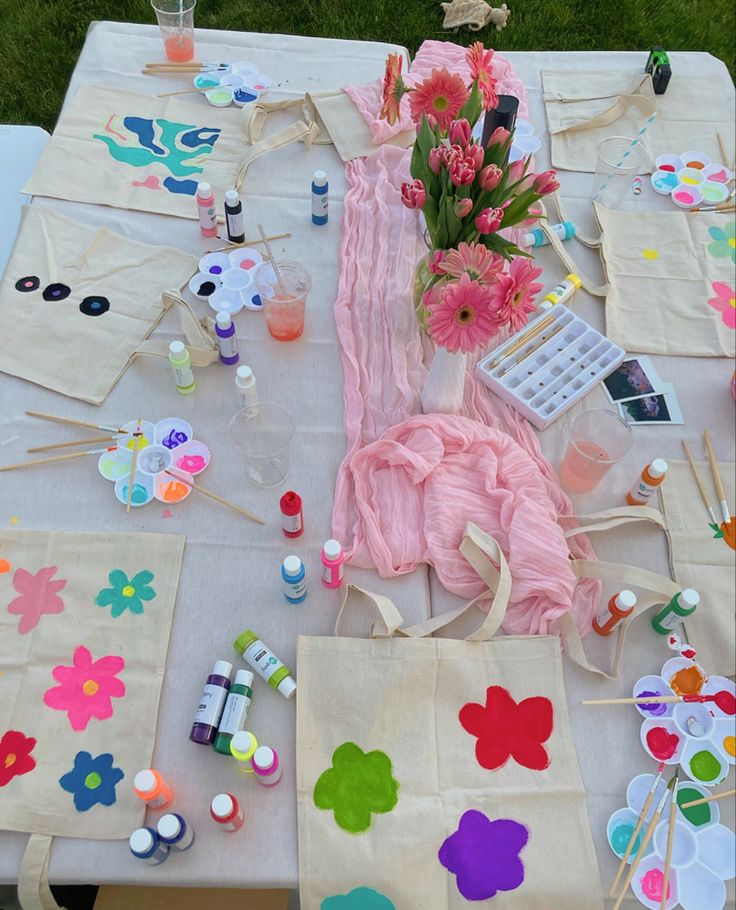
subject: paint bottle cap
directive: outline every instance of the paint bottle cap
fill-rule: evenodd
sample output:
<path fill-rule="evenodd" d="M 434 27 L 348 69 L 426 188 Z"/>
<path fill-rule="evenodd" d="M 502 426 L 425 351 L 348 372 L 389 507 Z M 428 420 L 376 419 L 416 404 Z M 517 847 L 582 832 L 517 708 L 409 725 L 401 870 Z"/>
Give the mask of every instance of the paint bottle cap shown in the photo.
<path fill-rule="evenodd" d="M 197 189 L 197 195 L 201 196 L 206 197 L 210 196 L 212 191 L 211 186 L 208 182 L 199 182 Z"/>
<path fill-rule="evenodd" d="M 218 311 L 216 314 L 216 322 L 219 327 L 224 330 L 228 329 L 232 323 L 232 320 L 229 312 L 225 311 Z"/>
<path fill-rule="evenodd" d="M 185 345 L 180 341 L 172 341 L 169 346 L 170 353 L 178 357 L 183 353 L 185 349 Z"/>
<path fill-rule="evenodd" d="M 225 200 L 233 205 L 237 205 L 240 200 L 239 194 L 235 189 L 226 191 L 225 196 Z"/>
<path fill-rule="evenodd" d="M 300 574 L 302 570 L 302 563 L 299 557 L 295 555 L 288 555 L 283 562 L 283 570 L 285 574 L 292 577 Z"/>
<path fill-rule="evenodd" d="M 136 854 L 148 854 L 154 849 L 155 845 L 154 832 L 150 829 L 145 827 L 137 829 L 130 835 L 129 844 L 131 851 Z"/>
<path fill-rule="evenodd" d="M 277 689 L 285 698 L 290 699 L 295 694 L 297 687 L 295 680 L 291 676 L 287 676 L 278 684 Z"/>
<path fill-rule="evenodd" d="M 700 595 L 695 589 L 687 588 L 682 590 L 678 596 L 678 601 L 681 605 L 693 608 L 697 606 L 700 600 Z"/>
<path fill-rule="evenodd" d="M 275 756 L 274 752 L 270 747 L 264 746 L 260 746 L 255 752 L 252 758 L 252 763 L 254 767 L 262 771 L 269 769 L 275 763 Z"/>
<path fill-rule="evenodd" d="M 239 685 L 243 686 L 252 687 L 254 675 L 250 670 L 236 670 L 235 685 Z"/>
<path fill-rule="evenodd" d="M 334 539 L 328 539 L 323 546 L 323 553 L 326 558 L 333 561 L 339 558 L 342 553 L 342 548 L 340 542 Z"/>
<path fill-rule="evenodd" d="M 164 815 L 158 820 L 157 827 L 158 833 L 160 837 L 170 840 L 176 839 L 179 835 L 182 827 L 180 819 L 176 814 L 169 813 Z"/>
<path fill-rule="evenodd" d="M 538 310 L 545 312 L 552 309 L 554 304 L 550 300 L 543 299 L 538 306 Z"/>
<path fill-rule="evenodd" d="M 213 798 L 211 804 L 211 813 L 215 818 L 222 819 L 226 819 L 234 814 L 235 810 L 235 806 L 232 796 L 226 793 L 220 793 Z"/>
<path fill-rule="evenodd" d="M 259 640 L 257 635 L 251 630 L 244 630 L 234 641 L 233 646 L 236 651 L 242 655 L 252 643 Z"/>
<path fill-rule="evenodd" d="M 316 170 L 313 175 L 313 181 L 315 185 L 320 187 L 325 185 L 327 182 L 327 175 L 325 171 L 321 170 Z"/>
<path fill-rule="evenodd" d="M 648 472 L 653 479 L 657 479 L 664 476 L 668 470 L 668 463 L 663 459 L 657 458 L 653 460 L 649 466 Z"/>
<path fill-rule="evenodd" d="M 576 289 L 580 288 L 582 284 L 581 278 L 577 274 L 571 273 L 566 276 L 566 280 L 572 283 Z"/>
<path fill-rule="evenodd" d="M 230 752 L 237 760 L 242 761 L 246 760 L 252 756 L 258 747 L 257 741 L 254 735 L 248 731 L 243 730 L 234 734 L 230 742 Z"/>
<path fill-rule="evenodd" d="M 248 365 L 238 366 L 236 373 L 236 386 L 244 388 L 249 387 L 255 383 L 255 378 L 252 370 Z"/>
<path fill-rule="evenodd" d="M 144 794 L 154 791 L 156 788 L 157 782 L 156 777 L 151 770 L 146 769 L 138 772 L 134 778 L 134 789 Z"/>
<path fill-rule="evenodd" d="M 223 660 L 219 660 L 215 662 L 211 675 L 221 676 L 230 679 L 233 667 L 231 663 Z"/>
<path fill-rule="evenodd" d="M 616 596 L 616 605 L 623 610 L 629 610 L 636 606 L 637 602 L 636 596 L 631 590 L 624 589 Z"/>

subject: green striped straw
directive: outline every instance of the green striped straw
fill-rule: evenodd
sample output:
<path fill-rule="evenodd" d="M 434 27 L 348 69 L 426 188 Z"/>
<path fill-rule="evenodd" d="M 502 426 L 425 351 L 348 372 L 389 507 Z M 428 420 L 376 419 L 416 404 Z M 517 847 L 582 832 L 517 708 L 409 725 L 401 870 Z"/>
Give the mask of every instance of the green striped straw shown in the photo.
<path fill-rule="evenodd" d="M 639 144 L 651 124 L 657 116 L 656 110 L 646 121 L 637 133 L 635 137 L 630 143 L 620 160 L 616 163 L 615 168 L 621 167 L 632 152 L 635 146 Z M 610 176 L 601 185 L 593 195 L 595 201 L 610 183 Z"/>

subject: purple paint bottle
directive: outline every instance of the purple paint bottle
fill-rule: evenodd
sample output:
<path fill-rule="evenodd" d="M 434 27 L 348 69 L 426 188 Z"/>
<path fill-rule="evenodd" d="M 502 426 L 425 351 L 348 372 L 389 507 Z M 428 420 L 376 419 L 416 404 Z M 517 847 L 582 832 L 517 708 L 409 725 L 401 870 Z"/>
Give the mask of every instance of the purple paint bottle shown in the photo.
<path fill-rule="evenodd" d="M 218 341 L 220 356 L 220 360 L 224 363 L 230 365 L 236 364 L 239 360 L 239 355 L 237 339 L 235 332 L 235 328 L 229 312 L 225 311 L 218 311 L 216 315 L 215 330 Z"/>
<path fill-rule="evenodd" d="M 216 661 L 212 673 L 208 676 L 202 692 L 189 736 L 190 740 L 198 744 L 211 745 L 214 741 L 231 683 L 232 664 L 226 661 Z"/>

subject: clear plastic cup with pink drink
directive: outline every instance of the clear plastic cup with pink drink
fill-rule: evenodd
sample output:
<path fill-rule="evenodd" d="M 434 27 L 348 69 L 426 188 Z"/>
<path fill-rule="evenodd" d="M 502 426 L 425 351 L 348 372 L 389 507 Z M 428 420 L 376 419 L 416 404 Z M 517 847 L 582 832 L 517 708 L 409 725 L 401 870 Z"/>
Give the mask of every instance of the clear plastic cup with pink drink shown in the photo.
<path fill-rule="evenodd" d="M 161 33 L 167 59 L 174 63 L 185 63 L 194 59 L 193 17 L 196 0 L 151 0 L 151 4 L 154 10 Z"/>
<path fill-rule="evenodd" d="M 570 437 L 559 471 L 561 482 L 570 492 L 581 493 L 590 491 L 595 488 L 611 467 L 628 455 L 633 446 L 633 434 L 628 424 L 613 412 L 600 409 L 590 409 L 581 412 L 574 417 L 570 425 Z"/>
<path fill-rule="evenodd" d="M 276 260 L 275 265 L 269 261 L 262 262 L 255 270 L 254 282 L 264 308 L 268 330 L 272 337 L 280 341 L 291 341 L 300 337 L 304 331 L 305 312 L 307 297 L 311 287 L 311 279 L 306 269 L 299 263 L 289 260 Z"/>

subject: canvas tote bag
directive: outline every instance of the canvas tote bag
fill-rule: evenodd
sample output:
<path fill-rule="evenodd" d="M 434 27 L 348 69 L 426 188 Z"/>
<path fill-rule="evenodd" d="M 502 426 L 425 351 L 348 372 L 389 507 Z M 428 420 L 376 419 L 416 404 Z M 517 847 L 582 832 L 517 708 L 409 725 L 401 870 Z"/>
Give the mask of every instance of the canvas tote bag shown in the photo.
<path fill-rule="evenodd" d="M 389 599 L 349 586 L 341 612 L 354 606 L 378 612 L 372 640 L 300 637 L 298 646 L 297 773 L 301 902 L 303 910 L 339 910 L 352 906 L 374 910 L 453 910 L 467 906 L 467 901 L 494 899 L 494 908 L 593 910 L 602 907 L 601 887 L 586 810 L 584 791 L 572 742 L 563 683 L 559 639 L 554 636 L 491 639 L 501 622 L 512 582 L 506 561 L 494 540 L 470 523 L 461 550 L 480 569 L 495 592 L 495 603 L 477 631 L 464 641 L 425 637 L 466 611 L 470 605 L 404 630 L 401 616 Z"/>
<path fill-rule="evenodd" d="M 214 337 L 206 331 L 176 290 L 161 294 L 167 288 L 179 289 L 196 269 L 196 257 L 170 247 L 142 244 L 102 228 L 96 229 L 35 205 L 23 209 L 21 228 L 0 286 L 0 316 L 3 326 L 0 336 L 0 367 L 2 371 L 75 398 L 95 404 L 102 403 L 137 352 L 168 356 L 166 344 L 146 340 L 170 306 L 177 307 L 194 365 L 203 366 L 218 359 Z"/>
<path fill-rule="evenodd" d="M 12 530 L 0 532 L 0 806 L 0 829 L 31 833 L 19 880 L 19 893 L 24 910 L 56 908 L 46 877 L 52 836 L 103 839 L 124 839 L 144 821 L 145 805 L 133 792 L 132 780 L 139 769 L 150 767 L 163 676 L 185 540 L 184 536 L 138 533 L 116 534 Z"/>

